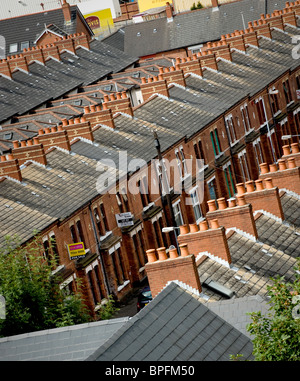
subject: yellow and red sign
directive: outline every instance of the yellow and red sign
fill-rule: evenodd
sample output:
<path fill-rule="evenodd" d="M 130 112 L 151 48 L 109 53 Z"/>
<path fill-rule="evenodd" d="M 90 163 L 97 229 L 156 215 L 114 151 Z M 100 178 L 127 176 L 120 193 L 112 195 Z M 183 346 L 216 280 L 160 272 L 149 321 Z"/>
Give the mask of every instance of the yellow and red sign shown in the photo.
<path fill-rule="evenodd" d="M 66 245 L 68 246 L 68 248 L 69 256 L 71 260 L 74 259 L 78 259 L 84 257 L 85 257 L 86 253 L 85 252 L 84 244 L 83 242 L 80 242 L 76 243 Z"/>
<path fill-rule="evenodd" d="M 166 6 L 167 1 L 168 2 L 171 4 L 172 4 L 172 0 L 138 0 L 138 4 L 140 13 L 141 13 L 148 10 L 159 7 Z"/>
<path fill-rule="evenodd" d="M 84 17 L 90 27 L 94 33 L 95 34 L 106 31 L 108 29 L 114 25 L 112 16 L 111 11 L 109 8 L 103 10 L 95 11 L 89 14 L 85 14 Z"/>

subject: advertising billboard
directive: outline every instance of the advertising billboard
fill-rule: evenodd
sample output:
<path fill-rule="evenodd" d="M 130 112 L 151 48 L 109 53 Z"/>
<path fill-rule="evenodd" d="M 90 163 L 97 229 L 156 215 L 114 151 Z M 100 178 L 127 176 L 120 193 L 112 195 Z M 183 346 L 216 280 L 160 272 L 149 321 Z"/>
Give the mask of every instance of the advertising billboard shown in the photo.
<path fill-rule="evenodd" d="M 112 16 L 111 11 L 109 8 L 108 9 L 100 10 L 87 14 L 84 15 L 84 17 L 90 27 L 94 33 L 96 35 L 107 30 L 114 25 Z"/>
<path fill-rule="evenodd" d="M 139 11 L 142 12 L 147 11 L 147 10 L 163 6 L 166 6 L 167 1 L 168 2 L 171 4 L 172 4 L 172 0 L 138 0 Z"/>

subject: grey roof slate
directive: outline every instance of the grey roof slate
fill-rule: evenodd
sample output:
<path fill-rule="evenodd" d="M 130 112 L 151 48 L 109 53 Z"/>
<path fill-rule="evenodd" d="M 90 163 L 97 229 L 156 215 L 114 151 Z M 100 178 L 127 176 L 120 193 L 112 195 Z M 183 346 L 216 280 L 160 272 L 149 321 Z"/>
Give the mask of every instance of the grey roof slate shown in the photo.
<path fill-rule="evenodd" d="M 245 359 L 252 359 L 252 344 L 249 338 L 243 334 L 208 308 L 196 297 L 172 282 L 163 289 L 147 306 L 132 318 L 119 330 L 90 356 L 86 361 L 207 361 L 211 360 L 218 361 L 229 361 L 231 354 L 243 353 Z"/>
<path fill-rule="evenodd" d="M 252 320 L 249 314 L 253 312 L 261 311 L 263 315 L 270 313 L 270 305 L 268 305 L 268 301 L 264 299 L 260 296 L 248 296 L 240 298 L 234 298 L 227 300 L 221 300 L 217 302 L 208 302 L 205 304 L 207 307 L 248 337 L 251 339 L 253 339 L 252 335 L 247 331 L 247 325 L 251 323 Z"/>
<path fill-rule="evenodd" d="M 99 41 L 93 40 L 90 45 L 90 51 L 80 48 L 76 50 L 76 56 L 66 52 L 61 55 L 62 63 L 51 59 L 46 62 L 45 66 L 35 63 L 29 64 L 29 74 L 19 71 L 13 73 L 13 81 L 0 76 L 0 108 L 1 122 L 15 115 L 21 115 L 39 106 L 52 99 L 56 99 L 66 94 L 72 90 L 82 85 L 88 85 L 106 77 L 108 74 L 122 70 L 134 63 L 137 59 L 128 56 L 122 52 Z M 30 98 L 26 95 L 30 93 Z"/>
<path fill-rule="evenodd" d="M 300 226 L 300 200 L 295 194 L 295 196 L 285 192 L 281 198 L 281 202 L 285 219 L 286 221 L 292 225 L 296 226 L 298 229 Z"/>
<path fill-rule="evenodd" d="M 259 240 L 271 246 L 274 246 L 285 253 L 290 255 L 294 257 L 299 257 L 300 253 L 300 236 L 298 232 L 291 226 L 287 226 L 277 221 L 272 218 L 265 215 L 261 215 L 256 221 L 256 224 L 258 232 Z"/>
<path fill-rule="evenodd" d="M 52 329 L 8 337 L 4 338 L 0 338 L 0 361 L 83 361 L 91 354 L 102 344 L 107 340 L 128 321 L 128 317 L 102 321 Z"/>
<path fill-rule="evenodd" d="M 66 34 L 72 34 L 76 32 L 78 14 L 81 14 L 77 6 L 71 6 L 71 23 L 67 24 L 64 18 L 63 13 L 61 8 L 56 9 L 43 12 L 34 13 L 12 18 L 9 18 L 0 20 L 0 27 L 1 35 L 5 37 L 6 43 L 6 54 L 9 55 L 9 45 L 13 43 L 18 43 L 19 45 L 18 51 L 14 54 L 22 52 L 20 43 L 29 41 L 30 47 L 34 46 L 35 39 L 44 31 L 46 25 L 54 24 L 58 30 L 62 31 Z M 86 24 L 89 29 L 87 22 Z"/>
<path fill-rule="evenodd" d="M 172 22 L 168 22 L 167 18 L 161 18 L 123 27 L 122 31 L 110 36 L 105 39 L 107 43 L 120 48 L 124 45 L 124 51 L 135 56 L 141 57 L 157 53 L 200 44 L 209 41 L 220 39 L 222 34 L 231 33 L 236 29 L 240 30 L 246 28 L 249 21 L 258 20 L 261 14 L 271 13 L 277 9 L 283 9 L 285 5 L 285 1 L 281 0 L 240 0 L 242 1 L 220 4 L 217 11 L 212 8 L 205 8 L 191 12 L 186 12 L 174 15 Z M 156 29 L 155 33 L 152 32 Z"/>
<path fill-rule="evenodd" d="M 239 233 L 235 232 L 229 237 L 228 242 L 232 263 L 230 267 L 224 265 L 214 259 L 207 257 L 198 267 L 198 271 L 202 287 L 203 294 L 211 300 L 225 300 L 227 297 L 215 291 L 208 286 L 209 280 L 219 283 L 234 292 L 236 298 L 240 298 L 258 295 L 265 299 L 268 295 L 267 286 L 272 284 L 271 277 L 280 276 L 285 277 L 286 281 L 292 281 L 296 264 L 296 259 L 300 253 L 299 249 L 300 245 L 299 240 L 292 229 L 271 219 L 266 216 L 262 215 L 256 222 L 258 229 L 259 238 L 257 242 Z M 279 236 L 283 236 L 287 242 L 285 244 Z M 197 257 L 200 253 L 192 253 Z M 262 227 L 263 221 L 267 226 Z"/>

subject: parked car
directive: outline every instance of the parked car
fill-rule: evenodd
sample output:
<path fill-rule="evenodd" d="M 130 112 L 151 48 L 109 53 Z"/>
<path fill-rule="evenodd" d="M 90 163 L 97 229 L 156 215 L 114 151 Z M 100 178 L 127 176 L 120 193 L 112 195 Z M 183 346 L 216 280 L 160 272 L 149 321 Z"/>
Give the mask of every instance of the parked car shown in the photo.
<path fill-rule="evenodd" d="M 152 296 L 151 291 L 149 286 L 145 286 L 140 292 L 138 295 L 137 304 L 137 310 L 138 312 L 152 300 Z"/>

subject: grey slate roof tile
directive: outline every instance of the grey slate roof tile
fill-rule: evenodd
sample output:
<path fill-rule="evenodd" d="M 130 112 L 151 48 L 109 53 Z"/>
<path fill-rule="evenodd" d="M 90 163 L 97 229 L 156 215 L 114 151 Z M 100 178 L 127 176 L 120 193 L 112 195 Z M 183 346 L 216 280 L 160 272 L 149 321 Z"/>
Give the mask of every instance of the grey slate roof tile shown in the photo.
<path fill-rule="evenodd" d="M 128 320 L 128 318 L 122 318 L 109 321 L 103 321 L 90 323 L 50 330 L 42 331 L 9 337 L 0 339 L 0 361 L 56 361 L 73 360 L 80 361 L 84 360 L 96 349 L 109 338 L 112 334 L 123 326 Z"/>
<path fill-rule="evenodd" d="M 128 360 L 143 361 L 147 360 L 188 361 L 192 359 L 197 361 L 211 359 L 217 360 L 221 359 L 228 360 L 232 344 L 239 351 L 249 339 L 241 340 L 243 335 L 200 303 L 199 300 L 173 283 L 171 283 L 159 294 L 139 313 L 128 322 L 126 329 L 121 329 L 114 335 L 88 359 L 101 361 L 116 360 Z M 182 305 L 196 305 L 192 313 L 188 316 L 182 314 L 182 308 L 177 308 L 175 315 L 171 308 L 173 304 L 165 306 L 169 293 L 175 294 Z M 144 340 L 139 341 L 145 346 L 133 345 L 132 340 L 132 331 L 135 326 L 139 328 L 139 322 L 143 320 L 147 322 L 142 331 Z M 247 358 L 251 358 L 251 342 L 245 353 Z M 156 322 L 151 316 L 150 311 L 158 311 Z M 157 326 L 158 321 L 163 321 L 163 327 Z M 136 338 L 139 337 L 138 331 L 134 333 Z M 120 345 L 125 349 L 120 351 Z M 231 331 L 236 331 L 236 336 Z"/>

